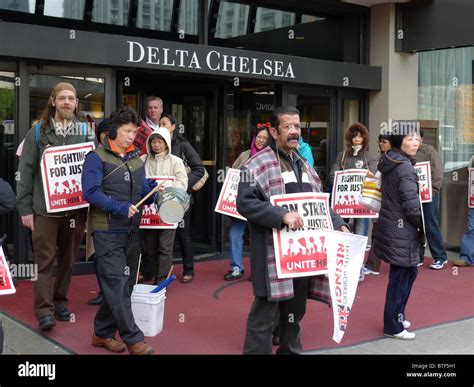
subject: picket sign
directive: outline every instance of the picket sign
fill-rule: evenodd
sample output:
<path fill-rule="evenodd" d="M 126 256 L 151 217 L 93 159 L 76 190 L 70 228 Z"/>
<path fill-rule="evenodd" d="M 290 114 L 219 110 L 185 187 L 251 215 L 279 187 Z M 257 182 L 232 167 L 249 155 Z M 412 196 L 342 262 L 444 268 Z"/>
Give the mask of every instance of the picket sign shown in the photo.
<path fill-rule="evenodd" d="M 40 162 L 42 179 L 45 200 L 48 213 L 53 213 L 88 207 L 89 203 L 84 198 L 81 185 L 82 167 L 87 153 L 96 148 L 92 141 L 78 144 L 50 147 L 45 149 Z"/>

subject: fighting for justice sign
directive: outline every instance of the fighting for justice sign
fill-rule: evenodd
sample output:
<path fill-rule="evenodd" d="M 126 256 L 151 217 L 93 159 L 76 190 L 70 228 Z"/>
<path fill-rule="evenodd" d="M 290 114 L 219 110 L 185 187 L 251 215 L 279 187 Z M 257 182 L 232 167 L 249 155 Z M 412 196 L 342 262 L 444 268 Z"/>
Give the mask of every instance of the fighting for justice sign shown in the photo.
<path fill-rule="evenodd" d="M 44 193 L 46 204 L 47 212 L 51 213 L 64 211 L 86 207 L 90 205 L 84 200 L 81 184 L 82 167 L 87 153 L 94 149 L 94 142 L 87 142 L 78 144 L 54 147 L 48 148 L 44 151 L 41 162 L 41 170 Z"/>
<path fill-rule="evenodd" d="M 334 181 L 331 206 L 334 212 L 344 217 L 357 218 L 377 218 L 378 214 L 364 206 L 360 202 L 364 179 L 367 174 L 368 170 L 362 169 L 346 169 L 348 170 L 336 171 Z"/>
<path fill-rule="evenodd" d="M 144 229 L 177 229 L 178 223 L 173 224 L 169 224 L 162 221 L 158 212 L 157 207 L 153 204 L 148 205 L 143 205 L 142 215 L 139 228 Z M 171 185 L 169 184 L 175 181 L 175 176 L 154 176 L 156 177 L 149 177 L 154 180 L 159 184 L 161 184 L 165 187 Z"/>
<path fill-rule="evenodd" d="M 431 171 L 430 164 L 429 160 L 424 162 L 420 162 L 415 165 L 415 168 L 417 172 L 418 180 L 420 191 L 421 202 L 423 203 L 432 201 L 432 194 Z"/>
<path fill-rule="evenodd" d="M 469 175 L 468 198 L 468 204 L 470 208 L 474 208 L 474 168 L 469 168 Z"/>
<path fill-rule="evenodd" d="M 5 257 L 2 247 L 0 245 L 0 295 L 12 294 L 16 292 L 12 279 L 8 264 Z"/>
<path fill-rule="evenodd" d="M 333 229 L 329 211 L 329 194 L 323 193 L 299 193 L 273 196 L 269 199 L 273 205 L 284 207 L 291 212 L 298 212 L 304 221 L 304 228 L 294 229 L 287 226 L 282 229 L 273 229 L 274 247 L 278 278 L 291 278 L 318 275 L 327 273 L 327 263 L 326 242 L 324 234 L 318 230 Z"/>
<path fill-rule="evenodd" d="M 233 217 L 243 220 L 247 220 L 243 216 L 238 213 L 236 203 L 239 181 L 240 183 L 240 170 L 230 168 L 227 172 L 225 180 L 222 188 L 215 208 L 215 212 L 216 212 Z"/>

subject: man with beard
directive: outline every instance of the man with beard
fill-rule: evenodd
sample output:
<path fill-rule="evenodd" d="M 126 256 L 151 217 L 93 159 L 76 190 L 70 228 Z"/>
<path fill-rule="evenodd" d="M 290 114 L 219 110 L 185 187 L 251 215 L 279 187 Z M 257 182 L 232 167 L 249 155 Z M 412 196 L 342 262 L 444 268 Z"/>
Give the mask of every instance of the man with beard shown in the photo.
<path fill-rule="evenodd" d="M 47 213 L 40 163 L 44 150 L 49 147 L 77 144 L 89 141 L 96 141 L 93 132 L 86 131 L 79 112 L 77 94 L 73 84 L 62 82 L 56 85 L 52 91 L 45 109 L 35 124 L 27 133 L 18 169 L 17 196 L 17 206 L 23 225 L 32 231 L 32 238 L 35 260 L 38 272 L 38 279 L 34 283 L 34 312 L 39 324 L 40 330 L 47 331 L 56 325 L 55 319 L 62 321 L 70 321 L 71 314 L 67 307 L 68 303 L 67 293 L 70 285 L 73 267 L 84 233 L 87 214 L 87 208 L 61 212 Z M 52 269 L 56 257 L 57 259 L 57 272 L 53 286 Z"/>
<path fill-rule="evenodd" d="M 275 316 L 279 312 L 280 345 L 277 354 L 300 354 L 302 350 L 300 323 L 306 311 L 306 302 L 308 298 L 330 303 L 328 280 L 325 276 L 301 277 L 289 279 L 278 279 L 272 237 L 272 228 L 281 229 L 287 225 L 294 229 L 303 227 L 303 220 L 297 212 L 290 212 L 285 208 L 271 205 L 269 198 L 274 195 L 304 192 L 321 192 L 321 181 L 314 169 L 303 159 L 297 150 L 301 134 L 300 115 L 296 108 L 284 106 L 275 109 L 272 116 L 270 132 L 274 142 L 247 161 L 241 168 L 241 178 L 238 189 L 237 206 L 239 213 L 247 219 L 250 228 L 252 285 L 255 298 L 247 320 L 244 354 L 272 354 L 272 333 Z M 341 217 L 330 210 L 333 225 L 335 229 L 346 232 L 350 232 Z"/>

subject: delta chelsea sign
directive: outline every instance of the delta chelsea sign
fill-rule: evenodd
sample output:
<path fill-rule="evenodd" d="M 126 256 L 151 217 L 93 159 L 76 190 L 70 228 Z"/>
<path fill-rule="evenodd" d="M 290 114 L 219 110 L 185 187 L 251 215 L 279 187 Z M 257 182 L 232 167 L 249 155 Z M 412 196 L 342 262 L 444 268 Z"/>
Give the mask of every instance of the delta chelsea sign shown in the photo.
<path fill-rule="evenodd" d="M 127 62 L 139 64 L 154 65 L 162 67 L 170 67 L 188 69 L 210 73 L 227 73 L 237 76 L 247 74 L 258 76 L 287 79 L 295 79 L 292 63 L 281 60 L 263 59 L 259 58 L 224 54 L 221 50 L 214 49 L 204 52 L 198 52 L 195 50 L 160 47 L 144 45 L 136 41 L 127 41 L 129 51 Z"/>

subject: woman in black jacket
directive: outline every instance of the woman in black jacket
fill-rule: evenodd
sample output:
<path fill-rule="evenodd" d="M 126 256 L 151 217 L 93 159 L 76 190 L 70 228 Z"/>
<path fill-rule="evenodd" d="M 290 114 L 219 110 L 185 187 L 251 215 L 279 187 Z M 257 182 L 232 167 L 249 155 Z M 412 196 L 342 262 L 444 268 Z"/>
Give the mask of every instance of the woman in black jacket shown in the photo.
<path fill-rule="evenodd" d="M 199 155 L 185 137 L 180 134 L 175 130 L 177 125 L 177 119 L 173 116 L 169 114 L 162 114 L 160 121 L 160 126 L 165 127 L 169 130 L 172 137 L 172 154 L 184 160 L 185 166 L 189 167 L 188 178 L 188 193 L 192 194 L 192 187 L 204 176 L 205 170 Z M 183 219 L 184 223 L 184 227 L 178 227 L 176 234 L 179 241 L 183 262 L 183 276 L 181 280 L 182 283 L 188 283 L 194 280 L 194 255 L 192 247 L 191 230 L 191 211 L 193 199 L 191 194 L 191 204 Z"/>
<path fill-rule="evenodd" d="M 387 289 L 384 316 L 384 336 L 406 340 L 411 340 L 415 338 L 415 333 L 406 330 L 411 324 L 405 317 L 405 308 L 414 282 L 418 273 L 419 251 L 423 240 L 421 209 L 417 179 L 417 174 L 413 166 L 417 162 L 414 158 L 420 144 L 420 136 L 415 132 L 410 132 L 405 135 L 393 135 L 389 137 L 392 149 L 383 155 L 377 167 L 382 174 L 382 202 L 374 248 L 375 253 L 390 265 L 389 283 Z"/>

